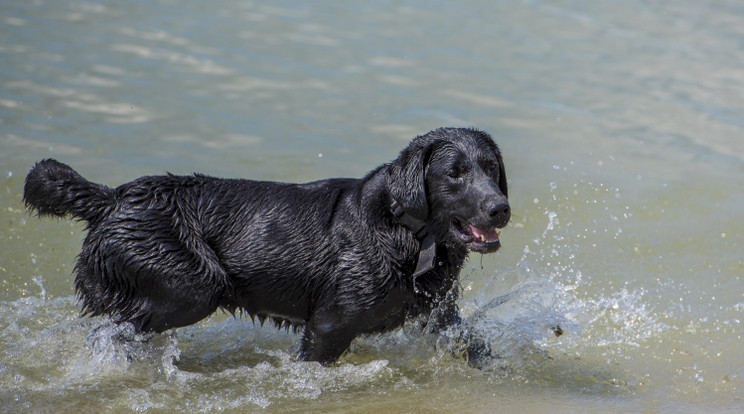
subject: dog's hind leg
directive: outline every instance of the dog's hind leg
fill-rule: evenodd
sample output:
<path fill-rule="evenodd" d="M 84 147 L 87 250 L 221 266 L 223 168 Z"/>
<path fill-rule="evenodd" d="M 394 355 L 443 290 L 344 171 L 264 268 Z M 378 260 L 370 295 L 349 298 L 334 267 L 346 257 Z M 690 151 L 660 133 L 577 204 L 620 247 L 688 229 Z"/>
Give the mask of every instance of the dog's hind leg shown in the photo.
<path fill-rule="evenodd" d="M 224 298 L 229 291 L 229 279 L 216 254 L 204 240 L 192 240 L 187 246 L 180 237 L 161 228 L 150 232 L 138 231 L 111 231 L 107 229 L 106 234 L 89 234 L 77 264 L 76 288 L 83 301 L 85 311 L 93 315 L 107 314 L 122 322 L 132 322 L 137 330 L 161 332 L 168 329 L 193 324 L 207 317 L 223 304 Z"/>
<path fill-rule="evenodd" d="M 160 266 L 161 276 L 146 293 L 151 312 L 148 320 L 143 324 L 142 329 L 146 331 L 161 331 L 175 327 L 191 325 L 211 315 L 222 304 L 229 291 L 229 279 L 224 269 L 213 251 L 204 243 L 195 250 L 172 253 L 170 257 L 163 258 L 164 266 Z"/>

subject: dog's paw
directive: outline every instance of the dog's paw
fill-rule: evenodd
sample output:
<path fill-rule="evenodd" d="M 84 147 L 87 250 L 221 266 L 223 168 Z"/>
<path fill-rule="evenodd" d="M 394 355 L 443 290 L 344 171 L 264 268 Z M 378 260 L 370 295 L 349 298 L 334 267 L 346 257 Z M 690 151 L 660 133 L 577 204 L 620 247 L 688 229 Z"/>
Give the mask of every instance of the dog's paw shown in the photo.
<path fill-rule="evenodd" d="M 488 363 L 494 359 L 499 359 L 498 355 L 494 355 L 490 346 L 488 343 L 480 339 L 475 339 L 471 338 L 466 348 L 465 357 L 468 364 L 470 366 L 477 369 L 484 369 L 488 364 Z"/>

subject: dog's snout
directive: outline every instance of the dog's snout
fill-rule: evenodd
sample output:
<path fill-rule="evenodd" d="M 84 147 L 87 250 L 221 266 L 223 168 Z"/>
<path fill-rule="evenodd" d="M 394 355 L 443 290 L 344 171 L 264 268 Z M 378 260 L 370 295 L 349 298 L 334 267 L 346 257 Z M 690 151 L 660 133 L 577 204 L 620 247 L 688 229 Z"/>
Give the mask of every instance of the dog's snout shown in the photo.
<path fill-rule="evenodd" d="M 490 217 L 497 221 L 499 226 L 506 225 L 510 218 L 510 207 L 508 203 L 504 202 L 489 202 L 486 207 L 488 213 Z"/>
<path fill-rule="evenodd" d="M 487 206 L 489 215 L 493 217 L 500 215 L 509 215 L 510 210 L 510 206 L 506 203 L 489 203 L 488 208 Z"/>

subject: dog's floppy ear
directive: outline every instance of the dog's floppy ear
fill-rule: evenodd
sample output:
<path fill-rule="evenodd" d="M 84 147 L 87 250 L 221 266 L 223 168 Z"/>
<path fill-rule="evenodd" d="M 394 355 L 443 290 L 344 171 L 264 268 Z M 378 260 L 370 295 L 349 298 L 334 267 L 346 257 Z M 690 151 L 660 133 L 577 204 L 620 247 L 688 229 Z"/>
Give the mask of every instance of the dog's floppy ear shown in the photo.
<path fill-rule="evenodd" d="M 426 168 L 432 151 L 431 141 L 423 135 L 414 139 L 389 166 L 387 173 L 387 182 L 388 190 L 395 201 L 400 204 L 404 211 L 410 215 L 424 221 L 429 215 L 425 181 Z"/>

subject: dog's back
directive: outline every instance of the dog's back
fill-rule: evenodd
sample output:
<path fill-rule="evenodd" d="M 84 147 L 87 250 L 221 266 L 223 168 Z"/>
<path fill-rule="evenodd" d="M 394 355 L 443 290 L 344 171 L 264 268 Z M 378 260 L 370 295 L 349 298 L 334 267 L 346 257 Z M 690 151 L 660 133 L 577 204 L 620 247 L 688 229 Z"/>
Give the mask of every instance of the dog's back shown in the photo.
<path fill-rule="evenodd" d="M 75 284 L 86 314 L 111 316 L 118 320 L 134 323 L 136 330 L 160 331 L 197 322 L 221 307 L 232 312 L 240 310 L 260 319 L 271 318 L 278 324 L 302 326 L 310 315 L 312 291 L 324 289 L 337 260 L 333 224 L 337 204 L 356 187 L 357 179 L 333 179 L 304 184 L 294 184 L 215 178 L 201 175 L 183 176 L 167 175 L 142 177 L 114 189 L 88 181 L 68 166 L 51 158 L 36 164 L 28 174 L 24 191 L 25 203 L 40 215 L 71 216 L 88 222 L 88 231 L 75 267 Z"/>

